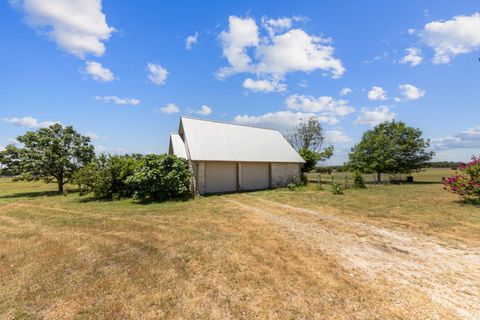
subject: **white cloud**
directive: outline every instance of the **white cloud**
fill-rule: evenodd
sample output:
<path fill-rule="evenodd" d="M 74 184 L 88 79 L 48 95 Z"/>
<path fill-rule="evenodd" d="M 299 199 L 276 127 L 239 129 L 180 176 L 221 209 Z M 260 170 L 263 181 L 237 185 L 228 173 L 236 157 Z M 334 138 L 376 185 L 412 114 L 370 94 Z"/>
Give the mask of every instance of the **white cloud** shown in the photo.
<path fill-rule="evenodd" d="M 87 61 L 85 67 L 84 72 L 90 76 L 95 80 L 102 82 L 107 82 L 112 81 L 115 79 L 114 75 L 108 68 L 104 68 L 100 63 L 91 61 Z"/>
<path fill-rule="evenodd" d="M 333 143 L 341 143 L 351 141 L 352 139 L 345 134 L 342 129 L 336 129 L 334 130 L 329 130 L 325 132 L 325 137 L 328 142 Z"/>
<path fill-rule="evenodd" d="M 309 87 L 308 86 L 308 81 L 306 80 L 301 80 L 298 85 L 303 88 Z"/>
<path fill-rule="evenodd" d="M 147 65 L 148 75 L 148 79 L 153 83 L 159 85 L 164 85 L 166 81 L 167 77 L 169 73 L 168 70 L 157 64 L 152 63 L 148 63 Z"/>
<path fill-rule="evenodd" d="M 294 127 L 298 124 L 300 120 L 305 119 L 317 116 L 313 113 L 307 113 L 287 111 L 279 111 L 277 112 L 272 112 L 257 116 L 245 115 L 237 115 L 233 120 L 233 122 L 238 124 L 255 126 L 274 129 L 282 131 L 288 129 L 290 129 Z M 318 119 L 322 122 L 325 122 L 325 118 L 322 117 Z"/>
<path fill-rule="evenodd" d="M 354 124 L 361 125 L 365 125 L 374 126 L 380 123 L 391 120 L 395 117 L 395 113 L 391 112 L 387 106 L 381 106 L 371 110 L 364 108 L 361 111 L 361 115 L 355 120 Z"/>
<path fill-rule="evenodd" d="M 404 51 L 406 51 L 406 55 L 400 60 L 400 63 L 404 64 L 408 64 L 412 67 L 419 65 L 422 61 L 423 59 L 422 54 L 420 49 L 411 47 L 413 48 L 408 48 Z"/>
<path fill-rule="evenodd" d="M 354 108 L 348 105 L 348 100 L 336 100 L 329 96 L 321 96 L 317 98 L 309 96 L 294 94 L 286 98 L 285 102 L 288 108 L 293 110 L 297 110 L 305 112 L 309 112 L 318 113 L 322 114 L 326 116 L 345 116 L 353 112 L 354 112 Z"/>
<path fill-rule="evenodd" d="M 191 50 L 192 46 L 198 42 L 198 32 L 194 32 L 196 33 L 193 35 L 188 36 L 185 41 L 185 47 L 187 50 Z"/>
<path fill-rule="evenodd" d="M 118 105 L 130 105 L 134 106 L 139 105 L 140 101 L 139 99 L 131 98 L 120 98 L 116 96 L 97 96 L 96 95 L 95 100 L 104 102 L 105 103 L 114 103 Z"/>
<path fill-rule="evenodd" d="M 202 105 L 200 109 L 201 110 L 196 111 L 197 114 L 204 115 L 208 115 L 212 113 L 212 109 L 208 106 L 206 105 Z"/>
<path fill-rule="evenodd" d="M 385 100 L 387 99 L 386 92 L 383 88 L 377 86 L 373 86 L 371 90 L 368 93 L 368 99 L 373 100 Z"/>
<path fill-rule="evenodd" d="M 270 80 L 264 79 L 255 80 L 250 78 L 246 78 L 243 83 L 243 87 L 254 92 L 282 92 L 286 91 L 287 87 L 286 83 L 281 83 L 280 80 L 276 80 L 274 79 Z"/>
<path fill-rule="evenodd" d="M 480 125 L 466 130 L 456 134 L 441 138 L 432 139 L 431 142 L 432 147 L 437 150 L 459 149 L 462 148 L 473 148 L 477 149 L 480 148 Z"/>
<path fill-rule="evenodd" d="M 96 145 L 94 146 L 96 154 L 111 154 L 120 155 L 127 154 L 127 150 L 123 148 L 119 147 L 109 147 L 100 145 Z"/>
<path fill-rule="evenodd" d="M 289 72 L 311 72 L 317 70 L 322 70 L 336 78 L 342 76 L 345 70 L 340 60 L 333 56 L 334 49 L 330 44 L 331 40 L 308 34 L 301 29 L 290 29 L 292 20 L 288 18 L 275 19 L 261 19 L 268 34 L 260 39 L 259 29 L 255 21 L 251 18 L 244 19 L 234 16 L 229 16 L 229 30 L 221 32 L 220 39 L 223 49 L 223 53 L 230 65 L 220 69 L 216 76 L 223 78 L 236 73 L 250 73 L 255 74 L 259 77 L 272 77 L 276 79 L 281 79 Z M 252 48 L 252 54 L 247 50 Z"/>
<path fill-rule="evenodd" d="M 435 53 L 433 61 L 436 64 L 440 64 L 449 63 L 457 54 L 465 54 L 480 48 L 480 13 L 475 13 L 469 16 L 454 16 L 451 20 L 443 21 L 434 21 L 425 25 L 421 35 L 422 38 L 427 45 L 434 49 Z"/>
<path fill-rule="evenodd" d="M 342 76 L 345 70 L 340 60 L 333 57 L 334 48 L 328 44 L 330 41 L 317 36 L 311 36 L 301 29 L 293 29 L 283 34 L 277 35 L 271 38 L 271 43 L 259 46 L 256 52 L 259 62 L 256 68 L 257 72 L 271 74 L 283 75 L 287 73 L 300 71 L 309 73 L 318 69 L 331 73 L 332 77 L 337 78 Z"/>
<path fill-rule="evenodd" d="M 159 111 L 167 114 L 176 113 L 180 112 L 179 106 L 178 108 L 174 103 L 169 103 L 163 107 L 159 109 Z"/>
<path fill-rule="evenodd" d="M 344 96 L 348 95 L 352 93 L 352 89 L 347 87 L 343 87 L 345 88 L 342 88 L 340 92 L 340 96 Z"/>
<path fill-rule="evenodd" d="M 4 121 L 11 124 L 25 128 L 31 128 L 36 129 L 41 128 L 45 128 L 57 123 L 61 123 L 57 121 L 45 121 L 39 122 L 37 119 L 30 116 L 25 116 L 27 117 L 19 117 L 5 118 Z"/>
<path fill-rule="evenodd" d="M 85 132 L 84 135 L 88 137 L 93 141 L 100 140 L 105 140 L 105 137 L 102 136 L 94 132 L 88 131 L 90 132 Z"/>
<path fill-rule="evenodd" d="M 415 34 L 416 33 L 416 29 L 413 28 L 409 28 L 407 31 L 408 34 L 411 35 Z"/>
<path fill-rule="evenodd" d="M 421 90 L 418 88 L 410 84 L 401 84 L 403 85 L 399 85 L 399 89 L 405 100 L 415 100 L 420 98 L 424 96 L 425 94 L 425 90 Z"/>
<path fill-rule="evenodd" d="M 280 32 L 283 31 L 290 29 L 292 26 L 292 19 L 287 17 L 280 18 L 276 19 L 266 18 L 268 17 L 262 17 L 262 26 L 266 29 L 268 33 L 271 37 Z"/>
<path fill-rule="evenodd" d="M 219 78 L 223 78 L 231 74 L 245 72 L 253 71 L 251 64 L 251 59 L 247 53 L 247 47 L 255 47 L 259 42 L 258 27 L 252 18 L 247 18 L 243 19 L 235 16 L 229 16 L 229 31 L 221 31 L 220 38 L 223 48 L 223 54 L 231 66 L 222 68 L 218 73 Z"/>
<path fill-rule="evenodd" d="M 114 29 L 107 24 L 106 17 L 102 10 L 101 0 L 10 0 L 14 6 L 19 6 L 25 13 L 25 19 L 28 24 L 41 33 L 45 34 L 59 46 L 63 50 L 78 57 L 83 58 L 89 54 L 101 56 L 105 53 L 105 48 L 104 41 L 109 39 Z"/>

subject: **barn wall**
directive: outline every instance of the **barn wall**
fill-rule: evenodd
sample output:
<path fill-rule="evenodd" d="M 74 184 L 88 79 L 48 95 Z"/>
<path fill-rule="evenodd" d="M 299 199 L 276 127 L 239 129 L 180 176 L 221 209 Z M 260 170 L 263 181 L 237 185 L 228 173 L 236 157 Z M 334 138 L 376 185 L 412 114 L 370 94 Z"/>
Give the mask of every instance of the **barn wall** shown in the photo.
<path fill-rule="evenodd" d="M 195 179 L 196 187 L 196 193 L 201 194 L 205 193 L 205 162 L 193 162 L 193 166 Z"/>
<path fill-rule="evenodd" d="M 286 186 L 289 183 L 300 183 L 300 164 L 296 163 L 271 163 L 270 165 L 271 187 L 273 188 Z M 206 163 L 204 162 L 194 161 L 196 162 L 192 162 L 193 166 L 196 188 L 196 193 L 203 194 L 206 192 L 206 183 L 205 179 L 206 175 Z M 238 170 L 238 177 L 239 189 L 242 190 L 249 189 L 243 187 L 245 176 L 246 172 L 242 172 L 249 167 L 243 163 L 239 163 Z"/>
<path fill-rule="evenodd" d="M 290 183 L 300 183 L 300 164 L 296 163 L 272 163 L 271 166 L 272 174 L 271 172 L 272 178 L 272 188 L 279 187 L 283 187 Z"/>

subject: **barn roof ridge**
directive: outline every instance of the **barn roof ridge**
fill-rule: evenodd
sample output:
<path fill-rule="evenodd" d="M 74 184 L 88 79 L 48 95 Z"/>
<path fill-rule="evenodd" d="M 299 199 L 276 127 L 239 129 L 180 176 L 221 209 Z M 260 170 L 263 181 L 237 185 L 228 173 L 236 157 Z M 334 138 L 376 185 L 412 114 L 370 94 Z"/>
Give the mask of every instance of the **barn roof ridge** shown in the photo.
<path fill-rule="evenodd" d="M 231 122 L 216 120 L 212 119 L 208 119 L 190 116 L 180 116 L 181 119 L 189 119 L 203 121 L 216 123 L 229 125 L 238 126 L 244 127 L 257 129 L 268 130 L 278 132 L 280 133 L 280 131 L 275 129 L 269 128 L 260 127 L 251 125 L 240 124 Z"/>

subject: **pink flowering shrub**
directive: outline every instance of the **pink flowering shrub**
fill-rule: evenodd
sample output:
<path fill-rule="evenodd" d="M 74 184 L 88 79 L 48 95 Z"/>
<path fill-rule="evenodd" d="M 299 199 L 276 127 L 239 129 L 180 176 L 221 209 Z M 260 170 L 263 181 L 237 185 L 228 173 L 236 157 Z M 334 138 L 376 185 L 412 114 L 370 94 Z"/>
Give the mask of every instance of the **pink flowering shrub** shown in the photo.
<path fill-rule="evenodd" d="M 472 161 L 465 164 L 461 164 L 459 168 L 461 174 L 457 174 L 444 180 L 444 188 L 449 191 L 450 191 L 459 195 L 466 200 L 475 201 L 480 201 L 480 158 L 473 157 Z"/>

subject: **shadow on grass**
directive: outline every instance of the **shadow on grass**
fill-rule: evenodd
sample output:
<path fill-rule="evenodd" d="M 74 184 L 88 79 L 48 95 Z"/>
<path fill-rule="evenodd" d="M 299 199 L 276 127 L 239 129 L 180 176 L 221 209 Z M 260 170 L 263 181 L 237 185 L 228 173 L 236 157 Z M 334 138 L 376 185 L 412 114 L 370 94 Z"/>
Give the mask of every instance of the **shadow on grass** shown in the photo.
<path fill-rule="evenodd" d="M 63 194 L 57 191 L 39 191 L 37 192 L 25 192 L 12 194 L 0 196 L 0 199 L 4 199 L 23 198 L 28 198 L 43 197 L 58 196 Z"/>
<path fill-rule="evenodd" d="M 78 200 L 78 202 L 83 203 L 97 202 L 102 203 L 106 203 L 124 200 L 129 200 L 132 204 L 143 205 L 157 204 L 161 203 L 172 202 L 186 202 L 195 198 L 191 197 L 192 196 L 186 197 L 167 199 L 153 199 L 137 200 L 128 197 L 122 198 L 107 199 L 96 197 L 92 195 L 85 195 Z"/>
<path fill-rule="evenodd" d="M 457 203 L 461 205 L 467 206 L 480 207 L 480 199 L 477 200 L 473 199 L 464 199 L 455 201 Z"/>

